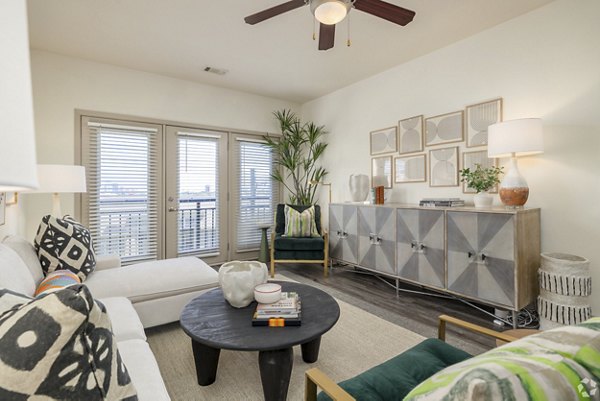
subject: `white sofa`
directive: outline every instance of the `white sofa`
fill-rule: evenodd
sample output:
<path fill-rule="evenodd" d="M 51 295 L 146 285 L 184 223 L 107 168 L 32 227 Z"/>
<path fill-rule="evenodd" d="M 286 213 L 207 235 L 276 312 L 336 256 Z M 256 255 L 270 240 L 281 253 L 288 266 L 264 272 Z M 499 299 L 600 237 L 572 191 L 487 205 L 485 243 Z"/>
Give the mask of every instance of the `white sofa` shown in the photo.
<path fill-rule="evenodd" d="M 127 266 L 120 266 L 119 258 L 99 258 L 97 269 L 84 282 L 95 297 L 105 305 L 111 321 L 118 348 L 135 387 L 140 401 L 170 401 L 155 358 L 146 340 L 144 328 L 177 321 L 185 304 L 198 295 L 218 285 L 218 274 L 211 268 L 198 258 L 189 257 L 148 262 Z M 33 246 L 24 239 L 15 236 L 6 238 L 0 246 L 0 288 L 6 288 L 32 297 L 36 287 L 43 278 L 43 273 Z"/>

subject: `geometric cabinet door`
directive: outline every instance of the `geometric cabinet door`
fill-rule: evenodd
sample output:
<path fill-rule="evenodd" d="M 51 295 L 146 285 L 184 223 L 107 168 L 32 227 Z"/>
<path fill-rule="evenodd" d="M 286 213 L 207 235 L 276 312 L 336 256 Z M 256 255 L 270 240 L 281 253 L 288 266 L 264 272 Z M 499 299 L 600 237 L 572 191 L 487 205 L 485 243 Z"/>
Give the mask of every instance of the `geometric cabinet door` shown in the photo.
<path fill-rule="evenodd" d="M 358 259 L 357 255 L 358 249 L 358 237 L 357 232 L 358 228 L 357 217 L 357 207 L 352 205 L 342 205 L 336 204 L 329 207 L 329 234 L 330 248 L 329 253 L 331 258 L 341 261 L 353 264 L 357 264 Z"/>
<path fill-rule="evenodd" d="M 448 233 L 448 289 L 454 292 L 509 307 L 515 307 L 515 251 L 514 247 L 515 231 L 515 215 L 508 213 L 483 213 L 457 212 L 449 211 L 447 215 Z"/>
<path fill-rule="evenodd" d="M 375 207 L 363 206 L 358 208 L 358 265 L 391 275 L 396 275 L 395 256 L 396 228 L 396 220 L 395 216 L 396 208 L 377 206 Z"/>
<path fill-rule="evenodd" d="M 422 284 L 439 288 L 445 288 L 444 222 L 444 214 L 443 210 L 397 209 L 397 254 L 398 276 Z"/>

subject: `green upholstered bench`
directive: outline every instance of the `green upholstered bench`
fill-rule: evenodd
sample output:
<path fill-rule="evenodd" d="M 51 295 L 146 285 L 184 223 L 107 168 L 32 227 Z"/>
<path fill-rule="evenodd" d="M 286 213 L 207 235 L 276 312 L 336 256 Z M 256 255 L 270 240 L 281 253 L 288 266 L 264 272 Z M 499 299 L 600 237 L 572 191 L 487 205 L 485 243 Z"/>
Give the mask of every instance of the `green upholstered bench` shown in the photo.
<path fill-rule="evenodd" d="M 401 401 L 413 388 L 439 371 L 473 356 L 444 342 L 445 336 L 446 323 L 454 324 L 473 331 L 509 342 L 516 340 L 514 337 L 500 333 L 454 318 L 442 315 L 437 339 L 427 339 L 399 355 L 352 378 L 337 384 L 316 368 L 306 371 L 306 378 L 305 401 L 312 401 L 351 401 L 355 400 L 364 401 Z M 317 397 L 317 386 L 324 390 Z"/>

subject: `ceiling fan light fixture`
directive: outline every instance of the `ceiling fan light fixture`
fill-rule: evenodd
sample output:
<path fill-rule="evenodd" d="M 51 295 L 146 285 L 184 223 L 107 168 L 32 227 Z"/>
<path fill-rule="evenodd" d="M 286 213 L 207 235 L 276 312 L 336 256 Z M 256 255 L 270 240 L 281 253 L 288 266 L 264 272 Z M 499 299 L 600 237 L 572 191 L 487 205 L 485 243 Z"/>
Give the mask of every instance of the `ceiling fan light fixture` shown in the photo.
<path fill-rule="evenodd" d="M 351 6 L 351 2 L 346 0 L 312 0 L 310 3 L 311 11 L 317 20 L 321 23 L 327 25 L 335 25 L 344 19 L 348 13 Z"/>

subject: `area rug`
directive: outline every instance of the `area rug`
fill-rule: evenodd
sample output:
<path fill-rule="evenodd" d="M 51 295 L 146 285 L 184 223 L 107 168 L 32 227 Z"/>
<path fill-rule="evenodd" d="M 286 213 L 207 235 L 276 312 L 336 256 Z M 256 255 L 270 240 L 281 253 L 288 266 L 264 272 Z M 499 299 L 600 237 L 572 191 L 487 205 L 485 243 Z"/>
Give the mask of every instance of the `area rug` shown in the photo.
<path fill-rule="evenodd" d="M 304 396 L 304 371 L 316 366 L 336 381 L 347 379 L 389 359 L 422 341 L 424 337 L 380 318 L 342 301 L 338 301 L 341 311 L 340 319 L 334 327 L 322 337 L 319 359 L 315 364 L 308 364 L 302 361 L 300 347 L 294 347 L 294 363 L 288 395 L 288 401 L 302 401 Z M 258 364 L 258 352 L 221 351 L 216 382 L 210 386 L 202 387 L 197 384 L 190 339 L 176 323 L 147 330 L 148 341 L 156 357 L 168 391 L 173 401 L 207 401 L 216 400 L 239 401 L 258 401 L 263 399 Z"/>

